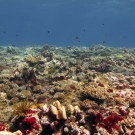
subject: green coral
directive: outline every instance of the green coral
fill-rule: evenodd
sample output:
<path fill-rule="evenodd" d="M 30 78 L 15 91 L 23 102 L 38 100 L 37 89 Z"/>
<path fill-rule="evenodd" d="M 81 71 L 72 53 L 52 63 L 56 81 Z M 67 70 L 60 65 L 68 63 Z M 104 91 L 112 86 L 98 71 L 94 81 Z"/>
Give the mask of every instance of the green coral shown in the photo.
<path fill-rule="evenodd" d="M 55 68 L 50 67 L 49 69 L 48 67 L 48 73 L 50 74 L 55 72 Z"/>

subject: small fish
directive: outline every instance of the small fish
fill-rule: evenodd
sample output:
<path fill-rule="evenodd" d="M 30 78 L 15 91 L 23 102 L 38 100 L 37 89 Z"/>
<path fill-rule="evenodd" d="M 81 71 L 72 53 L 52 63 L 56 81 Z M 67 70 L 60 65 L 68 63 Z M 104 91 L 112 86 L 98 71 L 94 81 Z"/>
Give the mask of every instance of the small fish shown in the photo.
<path fill-rule="evenodd" d="M 105 43 L 105 41 L 102 41 L 102 43 Z"/>
<path fill-rule="evenodd" d="M 75 39 L 78 39 L 80 37 L 76 36 Z"/>

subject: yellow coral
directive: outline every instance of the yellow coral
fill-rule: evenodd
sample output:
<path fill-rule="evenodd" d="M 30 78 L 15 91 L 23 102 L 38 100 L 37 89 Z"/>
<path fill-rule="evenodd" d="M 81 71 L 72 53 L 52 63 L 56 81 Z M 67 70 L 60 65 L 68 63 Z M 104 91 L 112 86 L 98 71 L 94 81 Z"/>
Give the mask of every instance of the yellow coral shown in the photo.
<path fill-rule="evenodd" d="M 14 110 L 13 113 L 19 117 L 21 116 L 25 116 L 26 111 L 30 109 L 32 105 L 30 102 L 29 103 L 27 97 L 24 101 L 14 104 L 13 108 L 14 106 Z"/>
<path fill-rule="evenodd" d="M 117 104 L 122 104 L 123 102 L 123 100 L 121 98 L 117 97 L 115 97 L 114 100 L 116 103 Z"/>
<path fill-rule="evenodd" d="M 15 59 L 20 59 L 22 57 L 18 55 L 16 55 L 12 57 Z"/>
<path fill-rule="evenodd" d="M 25 59 L 29 62 L 35 64 L 39 62 L 41 60 L 41 56 L 29 56 Z"/>
<path fill-rule="evenodd" d="M 50 74 L 55 72 L 55 68 L 50 67 L 49 69 L 48 67 L 48 73 Z"/>
<path fill-rule="evenodd" d="M 83 92 L 82 90 L 82 96 L 85 97 L 92 99 L 96 101 L 101 101 L 105 100 L 108 96 L 108 95 L 105 88 L 103 87 L 98 86 L 96 87 L 91 85 L 86 85 L 84 88 Z"/>

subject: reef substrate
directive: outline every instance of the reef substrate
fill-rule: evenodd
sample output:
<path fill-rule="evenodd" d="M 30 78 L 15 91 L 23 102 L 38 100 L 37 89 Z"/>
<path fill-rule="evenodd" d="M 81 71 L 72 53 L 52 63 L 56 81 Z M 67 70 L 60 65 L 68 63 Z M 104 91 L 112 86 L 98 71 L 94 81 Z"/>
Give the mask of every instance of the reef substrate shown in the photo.
<path fill-rule="evenodd" d="M 7 46 L 0 46 L 0 135 L 134 135 L 135 133 L 135 49 L 117 48 L 108 47 L 98 44 L 100 45 L 95 45 L 89 48 L 85 47 L 56 47 L 51 45 L 37 46 L 15 47 L 11 45 Z"/>

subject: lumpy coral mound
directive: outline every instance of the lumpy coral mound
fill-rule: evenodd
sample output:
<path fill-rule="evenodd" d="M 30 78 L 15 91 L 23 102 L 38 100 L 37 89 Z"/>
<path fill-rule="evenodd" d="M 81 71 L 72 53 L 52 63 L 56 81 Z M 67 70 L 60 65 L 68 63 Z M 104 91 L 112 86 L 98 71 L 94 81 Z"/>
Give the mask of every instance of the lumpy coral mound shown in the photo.
<path fill-rule="evenodd" d="M 82 92 L 82 96 L 88 98 L 89 98 L 96 101 L 104 101 L 108 96 L 108 95 L 105 88 L 103 87 L 91 85 L 86 85 L 83 90 Z"/>
<path fill-rule="evenodd" d="M 41 56 L 28 56 L 26 59 L 27 61 L 34 64 L 38 63 L 41 58 Z"/>

